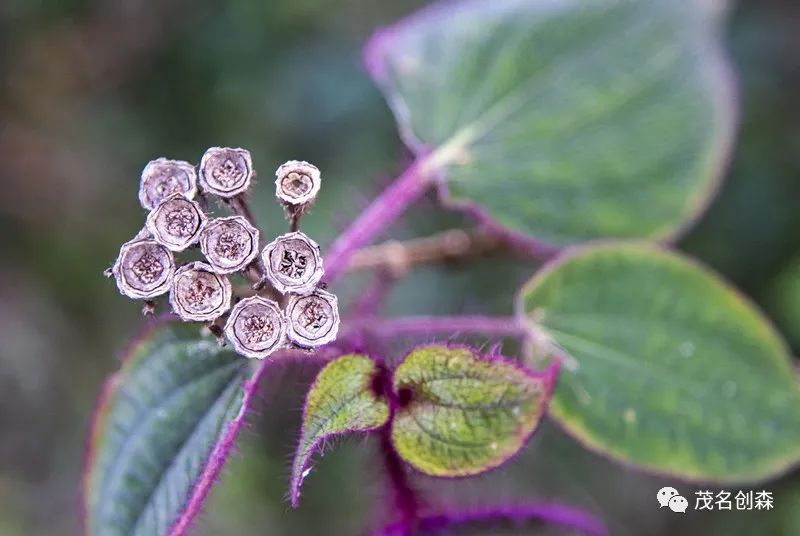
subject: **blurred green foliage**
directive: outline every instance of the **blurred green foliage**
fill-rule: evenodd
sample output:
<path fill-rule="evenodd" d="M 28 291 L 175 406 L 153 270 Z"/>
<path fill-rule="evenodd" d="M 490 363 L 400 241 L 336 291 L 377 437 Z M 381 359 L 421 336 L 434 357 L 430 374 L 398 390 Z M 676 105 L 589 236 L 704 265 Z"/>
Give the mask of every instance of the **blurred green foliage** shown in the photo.
<path fill-rule="evenodd" d="M 118 367 L 115 357 L 141 322 L 136 304 L 122 298 L 101 273 L 116 256 L 118 244 L 138 231 L 144 216 L 136 201 L 138 174 L 148 160 L 161 155 L 195 161 L 212 144 L 249 147 L 263 179 L 254 192 L 259 221 L 269 234 L 286 228 L 270 187 L 272 170 L 288 158 L 307 159 L 321 167 L 326 182 L 318 204 L 303 227 L 324 246 L 407 161 L 388 109 L 360 66 L 359 48 L 372 30 L 422 5 L 421 1 L 239 0 L 224 3 L 181 0 L 5 0 L 0 7 L 0 307 L 0 536 L 78 534 L 80 462 L 89 415 L 103 377 Z M 800 351 L 800 308 L 792 297 L 800 272 L 786 271 L 800 253 L 800 150 L 800 67 L 800 6 L 790 0 L 769 0 L 739 4 L 730 22 L 729 41 L 741 82 L 742 112 L 738 150 L 725 185 L 710 211 L 679 246 L 721 271 L 777 319 Z M 200 524 L 197 534 L 356 534 L 382 517 L 383 481 L 374 466 L 374 444 L 347 438 L 317 465 L 300 510 L 290 511 L 285 500 L 289 458 L 300 422 L 303 393 L 316 367 L 286 369 L 266 381 L 261 409 Z M 568 500 L 604 515 L 616 534 L 796 534 L 800 525 L 800 480 L 796 474 L 758 487 L 773 491 L 778 508 L 773 512 L 690 514 L 680 518 L 656 509 L 655 491 L 663 485 L 680 485 L 617 465 L 586 452 L 551 425 L 545 425 L 515 464 L 476 479 L 448 482 L 419 477 L 417 484 L 433 502 L 497 500 L 519 496 Z M 396 287 L 387 308 L 391 313 L 509 312 L 511 294 L 533 271 L 533 265 L 492 259 L 471 266 L 417 271 Z M 394 229 L 392 237 L 413 236 L 468 222 L 462 215 L 437 211 L 431 195 Z M 362 281 L 353 278 L 346 286 L 351 296 Z M 386 349 L 398 353 L 404 349 L 402 341 Z"/>

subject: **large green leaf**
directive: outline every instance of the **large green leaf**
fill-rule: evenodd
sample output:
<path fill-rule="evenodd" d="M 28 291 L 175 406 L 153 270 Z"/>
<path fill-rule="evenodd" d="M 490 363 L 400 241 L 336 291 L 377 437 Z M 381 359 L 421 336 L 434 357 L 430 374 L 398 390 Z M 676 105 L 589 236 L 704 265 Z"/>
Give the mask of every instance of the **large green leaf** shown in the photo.
<path fill-rule="evenodd" d="M 388 403 L 381 393 L 376 392 L 376 380 L 378 372 L 375 362 L 366 356 L 352 354 L 340 357 L 325 366 L 315 380 L 307 396 L 302 425 L 301 436 L 292 466 L 290 493 L 292 504 L 296 507 L 299 503 L 301 485 L 310 470 L 309 465 L 312 455 L 324 440 L 334 435 L 375 429 L 387 423 L 390 412 Z"/>
<path fill-rule="evenodd" d="M 198 491 L 198 486 L 214 450 L 229 429 L 229 425 L 242 416 L 243 384 L 247 377 L 248 362 L 230 351 L 221 349 L 213 338 L 199 336 L 199 327 L 158 327 L 146 335 L 133 347 L 121 370 L 109 380 L 93 427 L 85 490 L 87 533 L 99 536 L 162 536 L 170 533 Z"/>
<path fill-rule="evenodd" d="M 399 455 L 419 471 L 436 476 L 464 476 L 473 475 L 501 465 L 522 447 L 535 429 L 546 406 L 555 375 L 555 368 L 540 376 L 512 362 L 498 357 L 480 358 L 473 349 L 457 346 L 431 345 L 419 348 L 410 353 L 395 371 L 393 383 L 401 401 L 408 400 L 397 411 L 392 422 L 392 441 Z"/>
<path fill-rule="evenodd" d="M 696 0 L 463 0 L 438 4 L 374 35 L 365 52 L 368 68 L 390 103 L 405 141 L 420 153 L 431 151 L 426 168 L 431 174 L 444 169 L 442 195 L 447 202 L 474 210 L 518 236 L 560 246 L 598 237 L 640 237 L 658 239 L 673 235 L 707 205 L 730 149 L 734 124 L 733 87 L 719 45 L 720 12 L 711 9 L 721 3 Z"/>
<path fill-rule="evenodd" d="M 725 481 L 747 481 L 763 479 L 784 471 L 800 459 L 800 394 L 785 344 L 767 321 L 749 302 L 709 271 L 676 254 L 640 244 L 610 243 L 580 248 L 549 265 L 522 290 L 516 306 L 538 341 L 565 352 L 564 370 L 550 406 L 552 415 L 574 436 L 593 449 L 649 469 L 693 479 Z"/>

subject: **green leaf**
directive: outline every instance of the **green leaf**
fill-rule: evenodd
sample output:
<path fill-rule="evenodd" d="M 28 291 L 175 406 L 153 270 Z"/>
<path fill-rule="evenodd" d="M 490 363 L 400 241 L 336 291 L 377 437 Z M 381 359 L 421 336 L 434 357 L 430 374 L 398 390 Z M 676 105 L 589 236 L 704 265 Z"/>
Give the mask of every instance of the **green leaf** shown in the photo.
<path fill-rule="evenodd" d="M 248 362 L 231 351 L 221 349 L 213 338 L 200 338 L 198 327 L 158 327 L 144 336 L 132 349 L 119 372 L 110 378 L 94 423 L 88 460 L 85 491 L 87 533 L 99 536 L 146 536 L 170 534 L 196 492 L 210 456 L 233 421 L 239 417 L 243 404 L 243 384 L 248 376 Z"/>
<path fill-rule="evenodd" d="M 442 196 L 447 203 L 473 210 L 522 238 L 560 246 L 600 237 L 634 237 L 660 239 L 672 236 L 704 209 L 713 193 L 732 144 L 735 114 L 733 87 L 720 47 L 720 13 L 711 9 L 712 2 L 693 0 L 464 0 L 438 4 L 376 34 L 365 49 L 367 66 L 392 108 L 405 141 L 420 154 L 432 151 L 426 160 L 429 172 L 443 171 Z"/>
<path fill-rule="evenodd" d="M 409 397 L 409 402 L 398 409 L 392 422 L 392 441 L 399 455 L 418 470 L 431 475 L 452 477 L 474 475 L 501 465 L 522 448 L 535 429 L 545 408 L 555 375 L 554 368 L 541 376 L 513 362 L 498 357 L 482 358 L 471 348 L 437 345 L 431 345 L 416 349 L 408 355 L 395 372 L 393 380 L 394 388 L 402 400 Z"/>
<path fill-rule="evenodd" d="M 292 466 L 290 489 L 291 502 L 294 507 L 298 507 L 300 495 L 300 486 L 310 470 L 309 465 L 312 455 L 325 440 L 331 436 L 351 432 L 372 430 L 384 425 L 388 420 L 390 412 L 388 404 L 383 395 L 376 392 L 375 382 L 378 377 L 378 370 L 374 361 L 366 356 L 353 354 L 340 357 L 325 366 L 315 380 L 308 394 L 303 416 L 301 436 Z"/>
<path fill-rule="evenodd" d="M 785 344 L 758 310 L 713 273 L 679 255 L 641 244 L 611 243 L 577 249 L 544 269 L 524 287 L 517 301 L 518 312 L 530 325 L 534 339 L 559 348 L 567 354 L 559 384 L 550 406 L 551 413 L 574 436 L 590 448 L 644 468 L 691 479 L 737 482 L 765 479 L 786 470 L 800 459 L 800 393 Z"/>

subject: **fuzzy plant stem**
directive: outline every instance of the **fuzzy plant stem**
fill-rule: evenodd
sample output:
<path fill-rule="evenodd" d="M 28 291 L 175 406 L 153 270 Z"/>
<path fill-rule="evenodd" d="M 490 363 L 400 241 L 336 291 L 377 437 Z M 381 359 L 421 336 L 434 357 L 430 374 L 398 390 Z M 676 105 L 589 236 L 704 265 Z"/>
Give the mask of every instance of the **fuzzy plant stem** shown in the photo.
<path fill-rule="evenodd" d="M 390 482 L 393 499 L 394 510 L 398 518 L 395 524 L 397 528 L 396 532 L 397 536 L 412 536 L 416 531 L 418 524 L 418 514 L 419 504 L 415 492 L 411 486 L 403 463 L 393 446 L 391 440 L 391 429 L 387 424 L 379 431 L 381 452 L 387 476 Z"/>
<path fill-rule="evenodd" d="M 430 184 L 430 177 L 426 170 L 426 158 L 419 158 L 368 206 L 335 241 L 325 255 L 325 281 L 330 284 L 343 274 L 354 254 L 361 248 L 369 244 L 424 194 Z"/>
<path fill-rule="evenodd" d="M 553 503 L 516 504 L 487 508 L 460 510 L 448 510 L 423 516 L 418 519 L 418 528 L 422 531 L 432 534 L 445 532 L 456 527 L 467 526 L 497 526 L 505 524 L 522 525 L 538 521 L 572 528 L 588 536 L 608 536 L 608 530 L 600 519 L 586 512 L 569 506 Z M 400 536 L 405 534 L 399 521 L 381 528 L 374 536 Z"/>

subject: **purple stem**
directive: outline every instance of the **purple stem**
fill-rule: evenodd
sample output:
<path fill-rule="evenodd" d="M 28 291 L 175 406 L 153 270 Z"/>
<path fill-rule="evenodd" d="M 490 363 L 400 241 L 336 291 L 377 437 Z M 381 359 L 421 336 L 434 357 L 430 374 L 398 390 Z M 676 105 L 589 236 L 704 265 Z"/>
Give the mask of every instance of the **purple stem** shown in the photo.
<path fill-rule="evenodd" d="M 243 388 L 244 393 L 240 410 L 236 417 L 228 424 L 227 429 L 223 437 L 216 445 L 193 491 L 192 495 L 177 521 L 171 529 L 170 536 L 181 536 L 186 533 L 195 517 L 199 514 L 208 495 L 233 449 L 235 441 L 244 425 L 246 416 L 254 398 L 260 381 L 269 364 L 274 363 L 274 360 L 263 360 L 258 366 L 249 379 L 244 383 Z"/>
<path fill-rule="evenodd" d="M 451 334 L 456 333 L 463 333 L 502 337 L 526 337 L 526 329 L 513 317 L 465 316 L 413 316 L 390 319 L 383 319 L 372 317 L 353 320 L 353 330 L 363 330 L 382 337 L 387 337 L 409 335 L 428 335 L 439 332 Z"/>
<path fill-rule="evenodd" d="M 381 453 L 393 496 L 394 513 L 400 518 L 394 523 L 397 536 L 413 536 L 418 526 L 418 513 L 420 505 L 416 494 L 409 481 L 404 463 L 396 451 L 392 443 L 391 432 L 391 424 L 400 403 L 391 383 L 391 372 L 384 366 L 379 364 L 379 372 L 376 379 L 380 389 L 386 397 L 389 403 L 390 415 L 388 423 L 378 430 Z"/>
<path fill-rule="evenodd" d="M 276 358 L 261 361 L 251 376 L 243 385 L 243 397 L 240 411 L 234 419 L 229 422 L 225 433 L 221 440 L 217 443 L 193 491 L 192 495 L 178 520 L 174 524 L 170 532 L 170 536 L 183 536 L 191 526 L 194 519 L 200 512 L 209 493 L 216 481 L 226 461 L 232 452 L 237 438 L 245 423 L 246 417 L 258 390 L 258 386 L 265 372 L 271 364 L 283 363 L 295 359 L 302 361 L 309 359 L 304 355 L 298 356 L 297 352 L 288 351 L 285 356 L 275 356 Z M 319 350 L 320 359 L 326 360 L 339 353 L 334 347 Z"/>
<path fill-rule="evenodd" d="M 425 157 L 420 157 L 410 166 L 356 218 L 334 242 L 325 254 L 325 282 L 332 283 L 345 271 L 351 258 L 358 249 L 369 244 L 392 223 L 415 201 L 424 194 L 430 184 L 429 176 L 425 172 Z"/>
<path fill-rule="evenodd" d="M 608 530 L 600 519 L 586 512 L 569 506 L 553 503 L 538 504 L 528 503 L 529 504 L 505 505 L 487 508 L 458 510 L 452 509 L 419 517 L 417 527 L 422 531 L 432 533 L 440 532 L 452 527 L 468 525 L 495 525 L 503 523 L 512 523 L 518 525 L 538 521 L 571 527 L 580 531 L 589 536 L 607 536 Z M 404 528 L 399 521 L 381 528 L 374 536 L 405 536 Z"/>
<path fill-rule="evenodd" d="M 419 520 L 418 514 L 419 504 L 415 493 L 411 486 L 403 463 L 393 446 L 391 440 L 391 427 L 387 424 L 380 431 L 380 446 L 385 468 L 390 481 L 393 497 L 394 509 L 399 518 L 393 525 L 397 527 L 395 534 L 399 536 L 411 536 L 415 533 Z"/>

